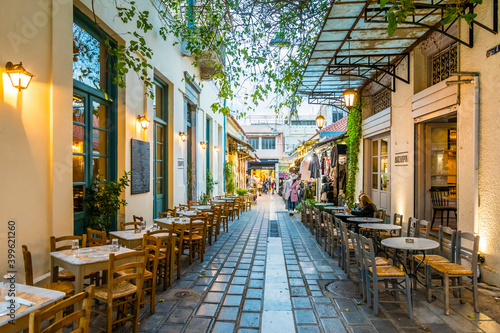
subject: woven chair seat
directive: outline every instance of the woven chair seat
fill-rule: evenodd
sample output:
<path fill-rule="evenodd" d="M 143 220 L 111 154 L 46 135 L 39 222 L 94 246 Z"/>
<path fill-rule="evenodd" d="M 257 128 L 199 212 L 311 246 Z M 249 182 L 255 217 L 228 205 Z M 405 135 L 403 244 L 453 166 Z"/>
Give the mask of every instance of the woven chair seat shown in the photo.
<path fill-rule="evenodd" d="M 379 233 L 380 238 L 382 239 L 394 237 L 400 237 L 400 235 L 398 234 L 385 231 L 383 231 Z"/>
<path fill-rule="evenodd" d="M 381 277 L 403 277 L 406 275 L 405 272 L 397 267 L 393 266 L 380 266 L 382 267 L 377 266 L 376 268 L 377 272 L 377 275 Z M 369 270 L 371 274 L 373 269 L 373 268 L 369 266 Z"/>
<path fill-rule="evenodd" d="M 473 274 L 473 272 L 469 269 L 455 263 L 437 262 L 430 262 L 429 265 L 434 269 L 439 272 L 450 275 L 462 275 L 469 276 Z"/>
<path fill-rule="evenodd" d="M 389 266 L 391 265 L 390 261 L 386 258 L 382 257 L 376 257 L 375 259 L 375 263 L 377 267 L 382 266 Z"/>
<path fill-rule="evenodd" d="M 74 293 L 75 287 L 74 289 L 74 285 L 71 282 L 67 281 L 60 281 L 62 282 L 57 282 L 46 284 L 39 286 L 42 288 L 59 291 L 64 293 L 67 295 Z"/>
<path fill-rule="evenodd" d="M 137 290 L 136 286 L 126 281 L 121 281 L 113 286 L 113 299 L 125 297 L 134 294 Z M 96 287 L 95 290 L 94 297 L 102 300 L 107 302 L 108 290 L 108 285 L 106 284 Z"/>
<path fill-rule="evenodd" d="M 132 267 L 132 269 L 128 269 L 121 271 L 115 273 L 121 276 L 125 275 L 134 274 L 134 270 Z M 144 270 L 144 278 L 147 279 L 151 279 L 153 276 L 152 272 L 151 272 L 148 270 Z"/>
<path fill-rule="evenodd" d="M 65 270 L 63 271 L 59 271 L 58 273 L 58 277 L 59 281 L 74 281 L 75 279 L 75 277 L 73 273 L 69 271 Z"/>
<path fill-rule="evenodd" d="M 443 262 L 448 263 L 451 261 L 446 258 L 439 255 L 426 255 L 425 258 L 424 263 L 435 262 Z M 421 262 L 423 258 L 423 255 L 414 255 L 415 260 Z"/>

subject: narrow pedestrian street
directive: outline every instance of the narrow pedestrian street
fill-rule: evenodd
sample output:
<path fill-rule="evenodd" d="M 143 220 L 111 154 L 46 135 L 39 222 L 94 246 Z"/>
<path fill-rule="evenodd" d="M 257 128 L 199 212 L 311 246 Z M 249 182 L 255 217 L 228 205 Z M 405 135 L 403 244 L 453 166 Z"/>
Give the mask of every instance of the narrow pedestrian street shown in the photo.
<path fill-rule="evenodd" d="M 181 279 L 165 292 L 157 294 L 156 314 L 150 315 L 148 307 L 144 308 L 139 330 L 143 332 L 294 332 L 441 332 L 500 332 L 500 325 L 485 315 L 471 316 L 474 312 L 469 304 L 454 306 L 450 316 L 444 316 L 442 303 L 437 300 L 430 304 L 426 302 L 421 291 L 416 293 L 413 319 L 408 319 L 406 307 L 392 303 L 381 303 L 381 310 L 378 316 L 374 316 L 369 308 L 358 298 L 355 286 L 337 265 L 337 260 L 328 257 L 301 222 L 299 214 L 292 217 L 285 211 L 281 196 L 264 195 L 258 198 L 258 203 L 231 224 L 229 232 L 222 235 L 206 252 L 204 262 L 195 264 L 186 270 Z M 333 282 L 334 291 L 325 287 Z M 394 299 L 386 294 L 388 300 Z"/>

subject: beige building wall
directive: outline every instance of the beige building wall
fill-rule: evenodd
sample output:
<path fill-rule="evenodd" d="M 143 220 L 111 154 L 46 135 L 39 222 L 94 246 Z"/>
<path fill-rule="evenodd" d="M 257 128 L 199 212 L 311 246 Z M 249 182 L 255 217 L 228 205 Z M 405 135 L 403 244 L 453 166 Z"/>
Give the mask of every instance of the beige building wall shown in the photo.
<path fill-rule="evenodd" d="M 26 244 L 32 252 L 35 280 L 47 277 L 49 270 L 49 237 L 73 234 L 72 145 L 73 130 L 72 109 L 73 81 L 72 76 L 72 36 L 73 6 L 77 7 L 85 14 L 91 17 L 91 1 L 45 0 L 25 0 L 22 5 L 14 1 L 3 3 L 2 14 L 0 42 L 3 47 L 0 56 L 0 220 L 5 222 L 0 234 L 0 253 L 7 254 L 7 220 L 16 221 L 16 268 L 22 281 L 24 276 L 21 245 Z M 144 36 L 154 53 L 150 75 L 155 74 L 168 84 L 169 109 L 168 130 L 168 207 L 186 202 L 186 166 L 178 168 L 178 160 L 185 160 L 185 143 L 179 139 L 178 133 L 186 129 L 184 106 L 185 85 L 184 72 L 199 77 L 199 69 L 191 65 L 192 59 L 181 54 L 179 45 L 173 47 L 174 39 L 163 40 L 154 30 Z M 148 130 L 144 130 L 136 123 L 137 115 L 146 115 L 149 120 L 153 120 L 153 102 L 144 95 L 144 87 L 134 72 L 126 76 L 127 87 L 118 91 L 118 106 L 117 177 L 122 176 L 125 170 L 129 171 L 131 162 L 130 139 L 149 141 L 153 159 L 153 121 Z M 217 89 L 213 83 L 205 81 L 199 97 L 196 146 L 200 148 L 199 141 L 205 141 L 203 127 L 208 116 L 211 120 L 212 136 L 210 166 L 215 179 L 222 182 L 222 151 L 216 154 L 212 147 L 224 141 L 224 116 L 211 111 L 210 105 L 217 100 Z M 129 204 L 119 213 L 118 221 L 131 220 L 133 215 L 142 215 L 149 225 L 153 219 L 153 163 L 151 163 L 150 193 L 130 195 L 130 188 L 126 188 L 124 197 Z M 121 44 L 129 42 L 127 32 L 134 29 L 126 26 L 118 19 L 113 0 L 95 2 L 96 15 L 101 27 Z M 28 89 L 20 93 L 13 89 L 3 69 L 8 60 L 14 63 L 22 62 L 26 69 L 36 75 Z M 198 171 L 201 176 L 198 188 L 200 193 L 205 191 L 205 151 L 199 150 Z M 150 22 L 157 27 L 161 20 L 150 1 L 136 3 L 140 10 L 150 10 Z M 7 271 L 7 257 L 1 257 L 0 271 Z"/>

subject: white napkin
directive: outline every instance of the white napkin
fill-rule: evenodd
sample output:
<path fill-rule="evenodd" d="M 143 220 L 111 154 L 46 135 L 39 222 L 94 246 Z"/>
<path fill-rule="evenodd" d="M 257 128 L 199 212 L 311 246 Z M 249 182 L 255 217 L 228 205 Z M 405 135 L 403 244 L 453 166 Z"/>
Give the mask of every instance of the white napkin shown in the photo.
<path fill-rule="evenodd" d="M 31 307 L 35 305 L 35 303 L 21 298 L 19 297 L 15 297 L 15 301 L 20 304 L 23 305 L 27 305 L 25 306 Z M 7 296 L 5 299 L 10 301 L 10 300 L 14 298 L 12 297 Z"/>

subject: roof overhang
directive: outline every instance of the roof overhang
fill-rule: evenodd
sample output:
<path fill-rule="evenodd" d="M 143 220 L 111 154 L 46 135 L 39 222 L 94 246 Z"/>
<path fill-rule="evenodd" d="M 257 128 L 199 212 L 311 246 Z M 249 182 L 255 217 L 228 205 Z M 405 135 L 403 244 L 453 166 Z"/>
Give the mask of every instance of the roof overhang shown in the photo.
<path fill-rule="evenodd" d="M 249 144 L 238 138 L 232 134 L 231 133 L 227 133 L 227 136 L 233 140 L 236 141 L 237 144 L 242 146 L 248 149 L 253 152 L 257 151 Z"/>

